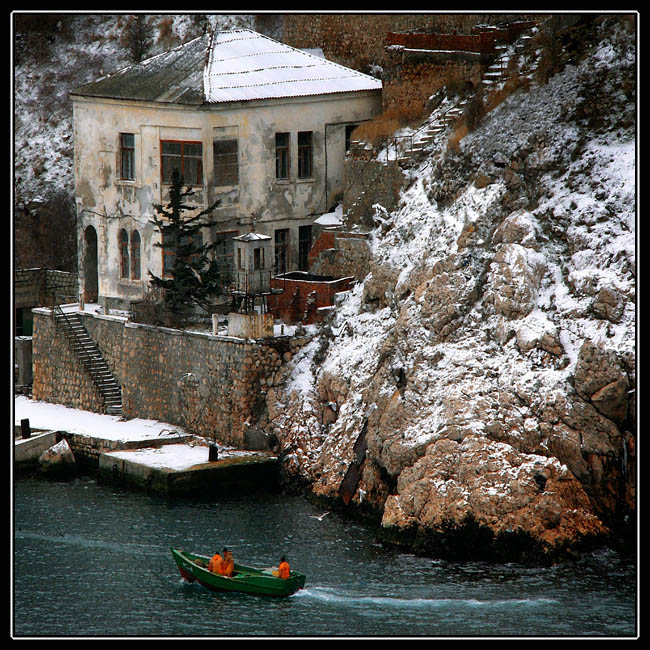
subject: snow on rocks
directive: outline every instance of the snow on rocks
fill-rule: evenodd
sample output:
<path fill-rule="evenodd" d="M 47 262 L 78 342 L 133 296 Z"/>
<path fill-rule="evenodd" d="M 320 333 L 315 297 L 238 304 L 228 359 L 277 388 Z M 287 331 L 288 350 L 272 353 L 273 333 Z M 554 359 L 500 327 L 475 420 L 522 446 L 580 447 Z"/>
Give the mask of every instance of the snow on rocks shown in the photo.
<path fill-rule="evenodd" d="M 469 514 L 495 534 L 508 530 L 524 531 L 545 547 L 569 545 L 585 536 L 598 536 L 617 523 L 617 495 L 625 494 L 624 511 L 633 512 L 635 399 L 629 388 L 635 382 L 635 165 L 633 125 L 617 122 L 618 99 L 612 101 L 612 114 L 600 123 L 583 117 L 583 95 L 595 67 L 609 66 L 608 82 L 617 98 L 617 84 L 626 84 L 627 63 L 598 48 L 599 55 L 565 67 L 544 85 L 533 85 L 506 98 L 451 154 L 435 151 L 410 171 L 397 208 L 389 213 L 380 207 L 381 223 L 369 236 L 372 253 L 371 271 L 333 314 L 329 334 L 316 337 L 290 377 L 282 402 L 292 414 L 277 438 L 301 456 L 301 475 L 319 495 L 335 496 L 352 459 L 354 443 L 364 431 L 367 448 L 359 485 L 365 504 L 372 503 L 383 515 L 383 527 L 432 529 L 446 519 L 458 524 Z M 604 49 L 606 39 L 617 30 L 605 31 L 592 41 Z"/>

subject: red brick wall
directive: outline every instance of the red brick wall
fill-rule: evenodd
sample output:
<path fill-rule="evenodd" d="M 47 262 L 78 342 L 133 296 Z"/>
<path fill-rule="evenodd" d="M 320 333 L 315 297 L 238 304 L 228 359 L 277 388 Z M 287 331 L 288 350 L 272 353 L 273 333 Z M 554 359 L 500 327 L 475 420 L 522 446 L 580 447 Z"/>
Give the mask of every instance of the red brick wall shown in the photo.
<path fill-rule="evenodd" d="M 494 32 L 482 32 L 475 34 L 468 35 L 458 34 L 428 34 L 406 33 L 387 33 L 386 38 L 386 45 L 400 45 L 408 48 L 430 50 L 463 51 L 489 54 L 494 53 L 497 37 Z"/>
<path fill-rule="evenodd" d="M 283 293 L 271 294 L 268 302 L 269 310 L 274 316 L 289 324 L 300 322 L 307 324 L 317 322 L 322 319 L 318 312 L 320 308 L 334 305 L 334 298 L 336 293 L 349 289 L 353 281 L 352 277 L 334 279 L 329 281 L 284 279 L 280 277 L 275 277 L 271 279 L 271 289 L 283 289 Z M 306 275 L 307 278 L 315 276 Z M 314 301 L 308 305 L 310 300 Z"/>

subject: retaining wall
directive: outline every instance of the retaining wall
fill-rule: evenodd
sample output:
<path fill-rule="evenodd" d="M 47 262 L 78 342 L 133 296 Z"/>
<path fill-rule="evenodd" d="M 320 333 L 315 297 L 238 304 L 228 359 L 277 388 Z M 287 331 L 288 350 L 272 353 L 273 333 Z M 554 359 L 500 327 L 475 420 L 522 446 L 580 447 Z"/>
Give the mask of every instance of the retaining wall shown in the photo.
<path fill-rule="evenodd" d="M 122 318 L 95 315 L 83 312 L 81 318 L 91 337 L 96 341 L 122 389 L 123 416 L 153 419 L 177 425 L 186 431 L 228 444 L 243 447 L 247 429 L 263 426 L 266 410 L 266 392 L 281 381 L 280 369 L 306 341 L 309 337 L 277 337 L 255 341 L 151 326 L 128 322 Z M 36 309 L 34 313 L 34 334 L 33 357 L 34 373 L 33 398 L 96 412 L 104 412 L 103 402 L 90 378 L 70 349 L 67 341 L 56 329 L 48 309 Z"/>

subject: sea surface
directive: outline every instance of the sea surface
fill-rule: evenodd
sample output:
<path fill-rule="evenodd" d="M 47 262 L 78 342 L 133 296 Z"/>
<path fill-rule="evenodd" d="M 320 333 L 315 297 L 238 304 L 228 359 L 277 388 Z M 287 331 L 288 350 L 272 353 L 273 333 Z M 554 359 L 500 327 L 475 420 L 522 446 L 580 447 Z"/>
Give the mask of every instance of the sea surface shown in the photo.
<path fill-rule="evenodd" d="M 372 526 L 350 521 L 333 512 L 318 520 L 323 513 L 303 497 L 280 495 L 226 495 L 210 498 L 171 498 L 113 485 L 90 475 L 64 481 L 51 481 L 36 477 L 15 477 L 13 498 L 12 631 L 13 638 L 32 637 L 475 637 L 635 637 L 637 633 L 637 572 L 634 560 L 607 549 L 548 568 L 532 568 L 513 564 L 453 563 L 401 553 L 378 544 Z M 308 575 L 305 588 L 289 598 L 280 599 L 240 594 L 215 593 L 182 580 L 170 552 L 171 546 L 209 555 L 225 546 L 232 548 L 236 561 L 257 566 L 273 566 L 285 554 L 293 568 Z"/>

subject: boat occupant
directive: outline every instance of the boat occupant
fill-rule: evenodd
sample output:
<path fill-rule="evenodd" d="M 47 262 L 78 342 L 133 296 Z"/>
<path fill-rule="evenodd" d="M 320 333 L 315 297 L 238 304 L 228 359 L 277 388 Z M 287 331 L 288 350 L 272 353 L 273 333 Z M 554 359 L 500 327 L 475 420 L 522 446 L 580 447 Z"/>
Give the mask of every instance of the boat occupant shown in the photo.
<path fill-rule="evenodd" d="M 227 549 L 224 549 L 223 571 L 222 575 L 224 575 L 227 577 L 232 577 L 234 570 L 234 560 L 231 551 Z"/>
<path fill-rule="evenodd" d="M 288 579 L 290 576 L 290 569 L 289 565 L 284 556 L 282 556 L 277 570 L 273 572 L 273 575 L 283 579 Z"/>
<path fill-rule="evenodd" d="M 217 551 L 212 557 L 209 562 L 208 566 L 208 570 L 214 573 L 220 573 L 219 569 L 222 568 L 223 562 L 223 558 Z"/>

